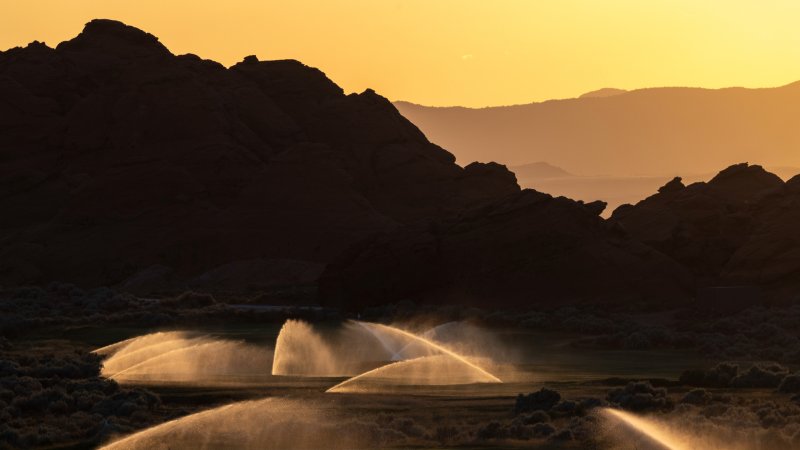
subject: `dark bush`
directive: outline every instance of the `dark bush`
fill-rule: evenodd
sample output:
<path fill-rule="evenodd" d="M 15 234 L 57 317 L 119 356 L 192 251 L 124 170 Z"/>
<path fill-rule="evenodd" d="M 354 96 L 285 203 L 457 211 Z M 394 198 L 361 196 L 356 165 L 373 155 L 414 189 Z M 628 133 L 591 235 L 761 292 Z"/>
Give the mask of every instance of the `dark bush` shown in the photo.
<path fill-rule="evenodd" d="M 653 410 L 663 410 L 671 408 L 672 404 L 668 398 L 666 389 L 662 388 L 654 388 L 649 381 L 640 381 L 638 382 L 631 382 L 623 388 L 619 388 L 611 390 L 607 397 L 608 401 L 615 404 L 624 409 L 639 412 Z"/>
<path fill-rule="evenodd" d="M 538 391 L 527 395 L 519 394 L 516 400 L 515 407 L 515 413 L 518 414 L 526 412 L 530 412 L 539 410 L 544 411 L 548 411 L 554 407 L 561 399 L 561 395 L 556 391 L 547 388 L 543 388 Z"/>
<path fill-rule="evenodd" d="M 592 397 L 588 397 L 580 400 L 578 405 L 578 409 L 582 412 L 587 412 L 595 408 L 606 406 L 607 403 L 601 399 Z"/>
<path fill-rule="evenodd" d="M 523 424 L 528 425 L 539 423 L 545 423 L 550 422 L 551 418 L 546 412 L 542 411 L 534 411 L 534 412 L 518 416 L 518 418 Z"/>
<path fill-rule="evenodd" d="M 4 359 L 0 359 L 0 377 L 8 377 L 13 375 L 17 375 L 19 372 L 19 366 L 16 362 Z"/>
<path fill-rule="evenodd" d="M 738 365 L 727 363 L 721 363 L 711 369 L 707 370 L 696 369 L 684 371 L 679 378 L 680 383 L 684 385 L 699 387 L 722 388 L 728 387 L 732 381 L 738 374 Z"/>
<path fill-rule="evenodd" d="M 754 365 L 746 372 L 739 375 L 732 380 L 730 384 L 732 387 L 743 388 L 777 388 L 789 371 L 783 366 L 776 364 L 770 364 L 766 365 Z"/>
<path fill-rule="evenodd" d="M 121 434 L 165 420 L 166 413 L 160 408 L 160 399 L 148 391 L 141 389 L 121 389 L 115 382 L 99 377 L 99 358 L 95 355 L 79 352 L 50 353 L 51 347 L 44 347 L 42 352 L 27 347 L 24 351 L 0 353 L 0 360 L 11 362 L 3 365 L 5 373 L 14 372 L 10 375 L 0 376 L 0 448 L 60 447 L 77 443 L 86 448 L 93 447 L 112 434 Z"/>
<path fill-rule="evenodd" d="M 711 402 L 712 396 L 709 392 L 701 388 L 697 388 L 699 389 L 694 389 L 685 394 L 680 403 L 695 405 L 705 405 Z"/>
<path fill-rule="evenodd" d="M 533 436 L 541 438 L 543 437 L 547 437 L 555 433 L 556 429 L 552 425 L 545 423 L 537 423 L 532 426 Z"/>
<path fill-rule="evenodd" d="M 569 400 L 562 400 L 551 408 L 551 411 L 556 414 L 563 416 L 570 416 L 576 413 L 578 409 L 578 405 L 576 402 Z"/>
<path fill-rule="evenodd" d="M 479 429 L 477 433 L 477 437 L 481 440 L 500 439 L 506 437 L 507 435 L 506 431 L 500 422 L 496 421 L 492 421 L 487 424 Z"/>
<path fill-rule="evenodd" d="M 449 444 L 455 440 L 458 435 L 458 429 L 452 426 L 440 426 L 436 428 L 433 437 L 433 439 L 443 445 Z"/>
<path fill-rule="evenodd" d="M 568 429 L 564 429 L 556 433 L 551 436 L 550 440 L 555 441 L 570 441 L 574 440 L 574 436 L 572 431 Z"/>
<path fill-rule="evenodd" d="M 778 391 L 784 393 L 800 393 L 800 372 L 798 372 L 784 377 L 778 388 Z"/>

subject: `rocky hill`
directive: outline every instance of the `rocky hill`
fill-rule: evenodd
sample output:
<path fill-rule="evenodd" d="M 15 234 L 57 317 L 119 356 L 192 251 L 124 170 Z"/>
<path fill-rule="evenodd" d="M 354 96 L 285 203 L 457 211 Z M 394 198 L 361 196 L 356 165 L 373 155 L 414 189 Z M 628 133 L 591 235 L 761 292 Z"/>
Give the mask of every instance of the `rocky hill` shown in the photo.
<path fill-rule="evenodd" d="M 474 164 L 460 168 L 450 153 L 431 143 L 385 99 L 372 91 L 347 95 L 320 71 L 295 61 L 259 61 L 253 56 L 229 68 L 193 55 L 173 55 L 155 36 L 118 22 L 94 19 L 78 36 L 53 48 L 39 42 L 0 53 L 0 209 L 0 283 L 9 284 L 69 281 L 85 285 L 118 284 L 126 280 L 155 286 L 170 280 L 188 280 L 235 261 L 263 270 L 239 270 L 251 274 L 239 282 L 292 282 L 318 275 L 323 263 L 366 235 L 519 191 L 514 175 L 498 164 Z"/>
<path fill-rule="evenodd" d="M 407 226 L 362 243 L 329 267 L 320 281 L 321 294 L 326 303 L 341 306 L 366 306 L 410 298 L 423 300 L 427 303 L 455 303 L 488 306 L 550 306 L 574 303 L 593 303 L 611 305 L 679 304 L 691 297 L 694 287 L 691 274 L 679 264 L 657 251 L 630 238 L 626 233 L 599 217 L 605 206 L 602 202 L 587 204 L 528 190 L 459 215 L 416 226 Z"/>
<path fill-rule="evenodd" d="M 329 266 L 320 283 L 322 295 L 333 303 L 373 304 L 376 299 L 426 298 L 428 302 L 500 303 L 513 305 L 581 303 L 623 304 L 681 304 L 681 300 L 694 299 L 697 305 L 717 309 L 739 308 L 754 303 L 784 303 L 800 301 L 800 175 L 786 182 L 757 165 L 742 163 L 727 168 L 708 181 L 685 185 L 679 177 L 662 186 L 657 193 L 636 204 L 619 206 L 607 221 L 597 217 L 605 205 L 600 202 L 586 204 L 529 190 L 444 220 L 429 223 L 427 227 L 404 227 L 362 244 Z"/>
<path fill-rule="evenodd" d="M 63 281 L 86 287 L 106 285 L 140 293 L 192 289 L 248 291 L 266 286 L 318 284 L 321 303 L 355 308 L 408 299 L 489 306 L 558 305 L 573 303 L 673 305 L 697 297 L 699 287 L 753 285 L 784 301 L 800 290 L 800 246 L 796 231 L 800 226 L 798 178 L 785 182 L 757 166 L 735 165 L 707 182 L 685 186 L 677 178 L 642 203 L 617 209 L 609 221 L 601 217 L 605 202 L 586 203 L 519 188 L 514 174 L 498 163 L 457 164 L 452 154 L 432 143 L 388 101 L 371 90 L 348 95 L 320 71 L 296 61 L 259 61 L 254 55 L 229 68 L 193 55 L 174 55 L 152 35 L 119 22 L 95 19 L 76 37 L 53 48 L 37 42 L 0 53 L 0 209 L 0 284 L 7 286 Z M 623 93 L 594 102 L 629 96 Z"/>
<path fill-rule="evenodd" d="M 737 164 L 722 171 L 708 182 L 699 182 L 685 186 L 680 178 L 676 178 L 661 188 L 658 193 L 634 205 L 624 205 L 615 210 L 610 220 L 617 223 L 634 238 L 659 250 L 691 270 L 697 279 L 698 286 L 753 286 L 764 289 L 768 298 L 785 301 L 795 300 L 800 290 L 800 218 L 800 177 L 795 177 L 785 183 L 777 176 L 756 165 Z"/>

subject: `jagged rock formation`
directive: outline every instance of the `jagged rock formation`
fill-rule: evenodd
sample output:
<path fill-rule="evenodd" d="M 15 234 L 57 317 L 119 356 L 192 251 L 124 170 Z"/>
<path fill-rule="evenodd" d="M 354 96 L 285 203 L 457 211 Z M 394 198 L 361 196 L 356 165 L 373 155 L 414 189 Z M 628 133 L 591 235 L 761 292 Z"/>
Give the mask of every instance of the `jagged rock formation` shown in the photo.
<path fill-rule="evenodd" d="M 746 239 L 729 260 L 722 271 L 722 277 L 729 283 L 747 283 L 765 288 L 775 300 L 786 302 L 800 302 L 800 176 L 796 176 L 788 181 L 782 186 L 766 194 L 752 209 L 752 217 L 750 229 Z"/>
<path fill-rule="evenodd" d="M 598 217 L 605 205 L 601 203 L 585 205 L 562 197 L 556 198 L 531 190 L 526 190 L 500 201 L 425 225 L 409 226 L 362 243 L 329 267 L 320 282 L 320 293 L 328 304 L 356 306 L 372 305 L 409 298 L 433 302 L 490 305 L 549 305 L 579 302 L 627 304 L 662 302 L 676 304 L 687 298 L 693 287 L 690 275 L 681 266 L 655 250 L 630 239 L 627 235 Z"/>
<path fill-rule="evenodd" d="M 678 177 L 659 189 L 659 193 L 639 202 L 636 206 L 624 205 L 613 212 L 612 220 L 619 222 L 633 237 L 664 252 L 691 269 L 701 277 L 714 278 L 719 275 L 720 270 L 746 238 L 750 224 L 750 206 L 766 193 L 781 186 L 783 182 L 779 177 L 767 172 L 759 166 L 741 164 L 727 168 L 707 183 L 701 182 L 684 186 Z"/>
<path fill-rule="evenodd" d="M 702 182 L 684 186 L 678 177 L 660 189 L 658 193 L 634 205 L 625 205 L 615 210 L 611 218 L 635 238 L 663 252 L 689 268 L 696 275 L 699 286 L 728 285 L 750 285 L 765 288 L 769 298 L 775 300 L 791 300 L 800 290 L 800 212 L 800 176 L 785 183 L 778 177 L 759 166 L 744 163 L 732 166 L 724 170 L 707 183 Z"/>
<path fill-rule="evenodd" d="M 87 285 L 116 284 L 135 275 L 169 274 L 175 280 L 187 279 L 234 261 L 258 261 L 257 267 L 275 267 L 270 261 L 308 262 L 311 268 L 324 263 L 364 236 L 519 191 L 513 175 L 498 164 L 457 167 L 451 154 L 431 143 L 385 99 L 372 91 L 347 95 L 321 72 L 295 61 L 259 61 L 253 56 L 230 68 L 192 55 L 175 56 L 152 35 L 115 21 L 94 20 L 75 38 L 52 48 L 37 42 L 0 53 L 0 209 L 0 283 L 35 283 L 58 279 Z"/>
<path fill-rule="evenodd" d="M 677 302 L 693 296 L 695 285 L 743 283 L 763 286 L 784 299 L 800 288 L 799 226 L 800 180 L 785 183 L 757 166 L 737 165 L 708 182 L 684 186 L 677 178 L 642 203 L 618 209 L 610 222 L 600 218 L 605 202 L 583 203 L 518 188 L 514 174 L 497 163 L 456 165 L 453 155 L 431 143 L 385 99 L 372 91 L 347 95 L 321 72 L 295 61 L 259 61 L 254 55 L 229 68 L 193 55 L 175 56 L 152 35 L 115 21 L 94 20 L 75 38 L 51 48 L 39 42 L 0 53 L 0 209 L 0 285 L 69 281 L 83 286 L 112 285 L 140 292 L 188 288 L 232 290 L 261 285 L 314 283 L 321 274 L 321 299 L 331 305 L 362 306 L 404 299 L 498 305 L 582 302 Z"/>

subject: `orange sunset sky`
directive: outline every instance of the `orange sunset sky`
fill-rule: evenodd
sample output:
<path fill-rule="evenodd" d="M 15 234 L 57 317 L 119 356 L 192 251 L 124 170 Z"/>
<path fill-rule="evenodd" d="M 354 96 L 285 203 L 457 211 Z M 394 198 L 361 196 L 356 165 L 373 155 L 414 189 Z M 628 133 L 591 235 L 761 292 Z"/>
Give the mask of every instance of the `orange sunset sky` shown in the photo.
<path fill-rule="evenodd" d="M 478 106 L 499 105 L 572 97 L 602 87 L 633 88 L 657 86 L 748 87 L 778 86 L 800 79 L 800 2 L 793 0 L 746 1 L 742 0 L 541 0 L 225 0 L 136 0 L 52 0 L 4 1 L 0 21 L 0 48 L 6 49 L 40 39 L 52 46 L 77 34 L 91 18 L 115 18 L 155 34 L 175 53 L 192 53 L 230 65 L 253 53 L 264 59 L 294 58 L 323 70 L 347 91 L 361 91 L 370 86 L 391 100 L 406 100 L 422 104 Z"/>

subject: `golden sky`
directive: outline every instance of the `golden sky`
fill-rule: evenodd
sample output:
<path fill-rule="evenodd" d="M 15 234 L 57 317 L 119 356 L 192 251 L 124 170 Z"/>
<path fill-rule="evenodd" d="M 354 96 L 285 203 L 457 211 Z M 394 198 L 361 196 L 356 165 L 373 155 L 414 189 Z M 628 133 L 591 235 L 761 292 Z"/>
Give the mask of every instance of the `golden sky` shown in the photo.
<path fill-rule="evenodd" d="M 319 68 L 348 92 L 372 88 L 392 100 L 407 100 L 423 104 L 479 106 L 511 104 L 570 97 L 602 87 L 633 88 L 658 86 L 765 87 L 782 85 L 800 79 L 800 0 L 149 0 L 0 0 L 0 49 L 41 40 L 52 46 L 77 34 L 88 20 L 99 17 L 121 20 L 157 35 L 174 53 L 192 53 L 230 65 L 253 53 L 264 59 L 294 58 Z"/>

